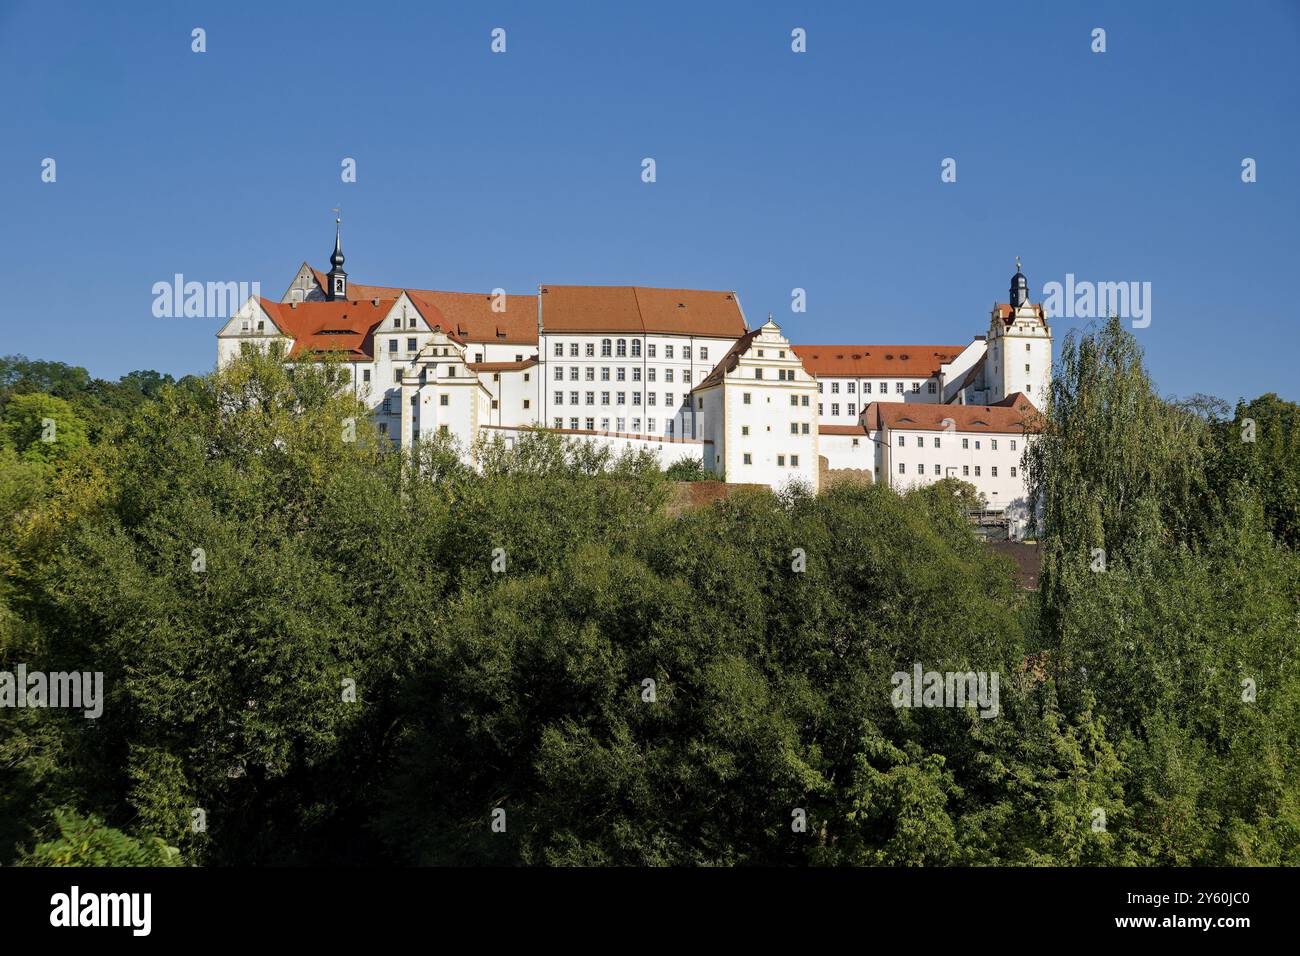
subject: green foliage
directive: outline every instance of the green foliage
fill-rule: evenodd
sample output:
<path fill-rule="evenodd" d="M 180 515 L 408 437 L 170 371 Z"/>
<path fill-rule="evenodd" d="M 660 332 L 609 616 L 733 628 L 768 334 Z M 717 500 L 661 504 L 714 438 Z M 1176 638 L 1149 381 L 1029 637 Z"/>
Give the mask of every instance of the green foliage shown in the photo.
<path fill-rule="evenodd" d="M 156 837 L 138 839 L 107 826 L 96 816 L 84 816 L 72 810 L 61 810 L 54 813 L 54 825 L 57 832 L 53 838 L 39 843 L 30 851 L 21 855 L 16 865 L 42 867 L 171 867 L 181 865 L 180 852 Z"/>
<path fill-rule="evenodd" d="M 87 431 L 85 423 L 68 402 L 59 398 L 41 393 L 29 393 L 11 396 L 0 419 L 0 447 L 11 449 L 26 461 L 51 463 L 68 458 L 74 451 L 87 445 Z"/>
<path fill-rule="evenodd" d="M 718 480 L 718 476 L 706 468 L 701 460 L 690 458 L 677 461 L 665 469 L 665 477 L 671 481 L 681 481 L 690 482 Z"/>
<path fill-rule="evenodd" d="M 903 495 L 877 485 L 739 491 L 709 508 L 668 516 L 669 481 L 691 479 L 688 467 L 661 470 L 653 456 L 595 448 L 540 430 L 478 443 L 469 466 L 451 438 L 436 435 L 401 453 L 371 429 L 338 364 L 284 366 L 283 354 L 248 355 L 217 374 L 183 384 L 130 376 L 134 399 L 78 452 L 53 463 L 0 449 L 0 665 L 104 671 L 107 701 L 97 721 L 58 710 L 0 709 L 0 848 L 26 847 L 22 861 L 159 859 L 214 864 L 1030 865 L 1291 864 L 1300 863 L 1300 564 L 1287 542 L 1294 406 L 1264 398 L 1237 411 L 1257 417 L 1257 448 L 1230 448 L 1227 411 L 1208 400 L 1176 407 L 1156 397 L 1131 340 L 1116 323 L 1067 344 L 1041 441 L 1026 456 L 1043 501 L 1044 591 L 1021 593 L 1011 566 L 974 537 L 965 513 L 982 505 L 971 486 L 949 480 Z M 914 667 L 1000 675 L 998 717 L 955 708 L 894 708 L 890 678 Z M 91 387 L 63 368 L 7 369 L 11 407 L 40 386 L 83 397 Z M 1090 570 L 1093 547 L 1107 548 L 1107 571 Z M 193 810 L 204 810 L 207 832 L 191 827 Z"/>

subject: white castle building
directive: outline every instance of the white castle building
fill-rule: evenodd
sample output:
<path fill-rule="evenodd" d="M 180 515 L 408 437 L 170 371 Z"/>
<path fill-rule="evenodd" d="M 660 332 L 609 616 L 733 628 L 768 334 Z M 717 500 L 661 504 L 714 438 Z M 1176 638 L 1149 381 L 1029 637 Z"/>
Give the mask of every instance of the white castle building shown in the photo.
<path fill-rule="evenodd" d="M 1008 303 L 994 303 L 987 334 L 964 345 L 792 345 L 772 318 L 751 330 L 735 292 L 612 286 L 540 286 L 536 295 L 472 294 L 362 285 L 349 281 L 338 228 L 328 274 L 303 264 L 280 302 L 251 297 L 218 332 L 218 366 L 223 366 L 245 349 L 282 341 L 293 360 L 327 355 L 350 366 L 352 389 L 370 407 L 379 431 L 404 448 L 435 432 L 451 434 L 469 454 L 480 436 L 497 434 L 510 441 L 524 429 L 543 427 L 585 441 L 656 452 L 663 466 L 691 458 L 725 481 L 781 487 L 796 479 L 818 489 L 824 475 L 847 469 L 892 486 L 915 486 L 955 476 L 977 487 L 992 510 L 1024 515 L 1026 490 L 1020 459 L 1051 375 L 1052 335 L 1042 306 L 1028 302 L 1028 283 L 1017 264 Z"/>

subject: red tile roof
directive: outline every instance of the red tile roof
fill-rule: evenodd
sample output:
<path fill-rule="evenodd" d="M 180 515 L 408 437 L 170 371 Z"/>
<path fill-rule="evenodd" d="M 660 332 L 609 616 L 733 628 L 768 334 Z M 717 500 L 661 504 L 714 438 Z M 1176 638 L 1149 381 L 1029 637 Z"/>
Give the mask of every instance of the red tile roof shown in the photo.
<path fill-rule="evenodd" d="M 996 303 L 995 307 L 999 318 L 1003 320 L 1005 324 L 1010 324 L 1013 318 L 1013 311 L 1011 305 L 1006 303 Z M 1044 318 L 1044 313 L 1042 304 L 1037 304 L 1029 303 L 1030 307 L 1034 309 L 1037 316 L 1040 320 Z"/>
<path fill-rule="evenodd" d="M 517 371 L 532 367 L 538 364 L 538 357 L 534 355 L 528 359 L 521 361 L 487 362 L 472 362 L 466 363 L 468 368 L 476 372 L 488 372 Z"/>
<path fill-rule="evenodd" d="M 676 334 L 723 338 L 738 338 L 747 331 L 735 292 L 669 289 L 626 286 L 542 286 L 540 300 L 542 326 L 545 333 L 621 332 L 631 334 Z"/>
<path fill-rule="evenodd" d="M 495 297 L 489 294 L 462 293 L 421 290 L 405 290 L 422 314 L 430 308 L 444 316 L 456 333 L 468 342 L 531 345 L 536 347 L 538 341 L 535 297 L 524 295 L 504 295 L 504 311 L 495 312 L 492 308 Z"/>
<path fill-rule="evenodd" d="M 872 402 L 862 412 L 862 421 L 870 429 L 890 429 L 932 431 L 945 431 L 945 420 L 951 421 L 958 432 L 1012 433 L 1037 430 L 1038 410 L 1023 393 L 1017 392 L 993 405 L 945 405 L 922 403 Z"/>
<path fill-rule="evenodd" d="M 737 366 L 739 359 L 749 348 L 753 340 L 762 329 L 755 329 L 746 333 L 731 346 L 728 351 L 710 372 L 692 391 L 697 391 L 713 387 L 721 383 L 726 375 Z"/>
<path fill-rule="evenodd" d="M 839 435 L 864 436 L 867 432 L 866 427 L 860 424 L 852 425 L 820 424 L 818 428 L 819 434 L 830 435 Z"/>
<path fill-rule="evenodd" d="M 358 360 L 373 359 L 373 335 L 393 305 L 391 300 L 362 299 L 341 301 L 291 303 L 280 303 L 260 298 L 260 303 L 280 329 L 295 341 L 288 358 L 297 358 L 310 353 L 344 353 L 346 357 Z M 430 327 L 444 331 L 453 339 L 464 344 L 463 340 L 436 309 L 420 309 Z"/>
<path fill-rule="evenodd" d="M 808 372 L 818 377 L 895 377 L 928 378 L 938 373 L 941 364 L 949 362 L 963 351 L 967 346 L 943 345 L 793 345 L 793 350 L 799 356 Z"/>

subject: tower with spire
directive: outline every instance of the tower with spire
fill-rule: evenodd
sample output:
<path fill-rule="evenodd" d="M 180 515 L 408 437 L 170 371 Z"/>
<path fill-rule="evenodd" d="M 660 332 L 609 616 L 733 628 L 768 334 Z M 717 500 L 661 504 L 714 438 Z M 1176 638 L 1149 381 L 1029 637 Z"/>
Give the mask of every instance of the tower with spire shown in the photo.
<path fill-rule="evenodd" d="M 336 240 L 334 250 L 330 257 L 331 269 L 327 274 L 327 283 L 326 294 L 328 301 L 347 300 L 347 274 L 343 268 L 345 258 L 341 248 L 341 217 L 336 217 Z"/>
<path fill-rule="evenodd" d="M 1046 397 L 1052 364 L 1052 334 L 1042 305 L 1030 303 L 1028 282 L 1017 255 L 1015 272 L 1010 281 L 1009 304 L 995 303 L 988 332 L 985 362 L 986 402 L 997 402 L 1016 392 L 1023 393 L 1040 408 Z"/>

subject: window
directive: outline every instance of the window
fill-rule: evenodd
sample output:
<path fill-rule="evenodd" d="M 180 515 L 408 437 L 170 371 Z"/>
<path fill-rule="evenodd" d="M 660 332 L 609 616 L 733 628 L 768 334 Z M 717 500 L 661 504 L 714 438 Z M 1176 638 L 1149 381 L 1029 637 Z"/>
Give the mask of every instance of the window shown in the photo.
<path fill-rule="evenodd" d="M 846 389 L 848 393 L 855 393 L 856 389 L 856 382 L 850 382 L 847 383 Z"/>
<path fill-rule="evenodd" d="M 940 465 L 936 463 L 933 467 L 933 472 L 935 476 L 939 476 L 941 473 L 941 469 Z"/>
<path fill-rule="evenodd" d="M 897 382 L 895 391 L 898 395 L 904 392 L 904 382 Z"/>
<path fill-rule="evenodd" d="M 631 343 L 631 353 L 632 357 L 640 357 L 641 353 L 641 340 L 635 338 Z"/>
<path fill-rule="evenodd" d="M 621 433 L 626 431 L 626 419 L 621 417 L 616 418 L 616 431 Z"/>
<path fill-rule="evenodd" d="M 400 384 L 402 380 L 402 371 L 399 367 L 399 369 L 394 369 L 394 383 Z"/>
<path fill-rule="evenodd" d="M 840 384 L 837 380 L 831 383 L 831 394 L 838 394 L 840 390 Z"/>
<path fill-rule="evenodd" d="M 670 344 L 665 344 L 665 356 L 668 360 L 674 358 L 674 345 Z"/>
<path fill-rule="evenodd" d="M 585 393 L 585 405 L 595 405 L 595 392 L 589 391 Z"/>
<path fill-rule="evenodd" d="M 798 395 L 792 394 L 790 397 L 790 402 L 791 406 L 798 407 Z"/>
<path fill-rule="evenodd" d="M 699 410 L 702 410 L 703 406 L 703 400 L 704 399 L 700 398 L 696 401 L 698 401 L 698 406 L 697 406 Z"/>
<path fill-rule="evenodd" d="M 612 353 L 612 339 L 603 339 L 601 343 L 601 357 L 609 357 Z"/>
<path fill-rule="evenodd" d="M 868 381 L 863 383 L 863 393 L 871 394 L 872 390 L 872 383 Z"/>
<path fill-rule="evenodd" d="M 558 417 L 553 419 L 553 427 L 556 429 L 563 429 L 563 419 Z"/>
<path fill-rule="evenodd" d="M 607 367 L 602 367 L 600 371 L 600 381 L 610 381 L 610 369 Z"/>
<path fill-rule="evenodd" d="M 590 382 L 595 380 L 595 367 L 586 367 L 584 370 L 584 380 Z"/>
<path fill-rule="evenodd" d="M 963 477 L 969 476 L 969 466 L 963 464 Z"/>
<path fill-rule="evenodd" d="M 569 368 L 569 381 L 579 381 L 579 368 L 575 366 Z"/>
<path fill-rule="evenodd" d="M 440 401 L 439 402 L 440 406 L 445 407 L 449 405 L 449 397 L 446 393 L 439 396 Z"/>
<path fill-rule="evenodd" d="M 917 436 L 917 447 L 922 448 L 924 447 L 924 438 L 921 436 Z"/>
<path fill-rule="evenodd" d="M 824 413 L 824 408 L 823 404 L 819 402 L 817 408 L 818 406 L 818 414 L 820 418 Z"/>
<path fill-rule="evenodd" d="M 1017 466 L 1011 466 L 1010 471 L 1010 477 L 1015 478 L 1017 477 Z"/>
<path fill-rule="evenodd" d="M 647 371 L 647 377 L 648 381 L 653 382 L 657 381 L 657 369 L 652 366 Z"/>
<path fill-rule="evenodd" d="M 1031 344 L 1026 342 L 1025 347 L 1025 351 L 1030 353 L 1031 349 Z"/>
<path fill-rule="evenodd" d="M 682 348 L 682 356 L 683 360 L 691 360 L 691 346 L 685 344 Z"/>
<path fill-rule="evenodd" d="M 247 319 L 241 322 L 241 331 L 246 332 L 250 332 L 250 323 Z"/>
<path fill-rule="evenodd" d="M 523 399 L 523 408 L 526 410 L 530 408 L 530 399 Z"/>
<path fill-rule="evenodd" d="M 385 397 L 382 403 L 382 414 L 391 414 L 391 398 Z"/>
<path fill-rule="evenodd" d="M 595 419 L 590 417 L 585 419 L 585 426 L 586 430 L 591 431 L 595 431 Z"/>
<path fill-rule="evenodd" d="M 1017 451 L 1017 440 L 1010 440 L 1010 451 Z"/>
<path fill-rule="evenodd" d="M 557 366 L 554 370 L 554 381 L 563 381 L 563 367 Z"/>
<path fill-rule="evenodd" d="M 743 462 L 746 466 L 752 464 L 752 457 L 750 453 L 743 453 Z"/>
<path fill-rule="evenodd" d="M 840 413 L 840 407 L 839 403 L 831 403 L 831 412 L 832 416 L 838 416 Z"/>
<path fill-rule="evenodd" d="M 579 392 L 573 391 L 569 393 L 570 397 L 569 404 L 576 405 L 579 403 Z"/>
<path fill-rule="evenodd" d="M 670 419 L 665 422 L 665 434 L 671 437 L 674 433 L 674 429 L 675 425 L 673 420 Z"/>
<path fill-rule="evenodd" d="M 991 466 L 991 477 L 997 478 L 998 474 L 997 466 Z"/>
<path fill-rule="evenodd" d="M 571 430 L 577 430 L 579 425 L 579 419 L 575 417 L 569 419 L 569 426 Z"/>
<path fill-rule="evenodd" d="M 928 394 L 936 394 L 937 387 L 935 382 L 932 381 L 927 383 L 927 390 Z"/>
<path fill-rule="evenodd" d="M 556 391 L 554 394 L 554 404 L 559 405 L 563 404 L 563 391 Z"/>
<path fill-rule="evenodd" d="M 962 446 L 963 450 L 969 450 L 969 439 L 963 437 L 962 442 Z"/>
<path fill-rule="evenodd" d="M 665 370 L 665 382 L 670 382 L 674 381 L 674 371 L 671 367 Z"/>
<path fill-rule="evenodd" d="M 755 368 L 755 372 L 754 379 L 763 379 L 763 370 L 760 366 L 759 368 Z"/>
<path fill-rule="evenodd" d="M 491 406 L 494 410 L 499 408 L 499 403 L 497 399 L 492 399 Z"/>
<path fill-rule="evenodd" d="M 622 391 L 616 392 L 616 404 L 621 406 L 626 404 L 626 393 Z"/>
<path fill-rule="evenodd" d="M 855 403 L 848 403 L 847 406 L 847 414 L 850 416 L 855 416 L 857 407 Z"/>
<path fill-rule="evenodd" d="M 1029 364 L 1025 364 L 1025 373 L 1029 374 L 1030 370 L 1030 366 Z"/>
<path fill-rule="evenodd" d="M 632 393 L 632 404 L 635 406 L 640 406 L 642 402 L 642 392 L 638 391 Z"/>
<path fill-rule="evenodd" d="M 742 426 L 742 436 L 749 436 L 749 426 Z"/>
<path fill-rule="evenodd" d="M 981 444 L 980 440 L 976 440 L 975 443 L 975 450 L 979 450 L 981 446 Z"/>
<path fill-rule="evenodd" d="M 656 345 L 653 343 L 647 343 L 647 356 L 650 358 L 656 358 Z"/>
<path fill-rule="evenodd" d="M 920 382 L 911 382 L 911 392 L 914 394 L 919 394 L 920 390 Z"/>
<path fill-rule="evenodd" d="M 609 424 L 610 420 L 606 417 L 602 417 L 600 420 L 600 429 L 603 431 L 609 431 Z"/>
<path fill-rule="evenodd" d="M 790 458 L 790 463 L 791 467 L 797 467 L 799 463 L 798 455 L 792 455 Z"/>
<path fill-rule="evenodd" d="M 801 398 L 801 407 L 809 407 L 810 403 L 809 395 L 802 395 Z"/>
<path fill-rule="evenodd" d="M 699 356 L 700 360 L 704 361 L 708 360 L 708 347 L 701 347 Z"/>
<path fill-rule="evenodd" d="M 941 446 L 940 437 L 934 437 L 933 442 L 933 447 L 940 448 Z"/>
<path fill-rule="evenodd" d="M 998 444 L 996 439 L 990 441 L 991 450 L 996 451 L 998 447 Z"/>
<path fill-rule="evenodd" d="M 897 444 L 900 448 L 905 446 L 905 438 L 902 434 L 898 436 Z"/>
<path fill-rule="evenodd" d="M 616 347 L 616 353 L 617 357 L 627 357 L 627 340 L 623 339 L 618 339 Z"/>
<path fill-rule="evenodd" d="M 558 341 L 554 343 L 553 353 L 555 357 L 563 357 L 563 343 Z"/>
<path fill-rule="evenodd" d="M 265 320 L 258 320 L 257 325 L 257 329 L 260 333 L 265 331 Z"/>
<path fill-rule="evenodd" d="M 632 380 L 635 382 L 643 380 L 641 374 L 642 370 L 639 366 L 632 368 Z"/>
<path fill-rule="evenodd" d="M 809 423 L 801 423 L 801 432 L 806 435 L 810 433 L 810 427 Z"/>
<path fill-rule="evenodd" d="M 585 357 L 595 357 L 595 345 L 592 341 L 585 344 Z"/>
<path fill-rule="evenodd" d="M 785 455 L 778 455 L 777 462 L 779 466 L 785 466 Z"/>
<path fill-rule="evenodd" d="M 650 417 L 647 421 L 647 432 L 652 433 L 656 432 L 656 419 Z"/>
<path fill-rule="evenodd" d="M 439 433 L 444 436 L 449 434 L 449 426 L 444 424 L 439 426 Z"/>
<path fill-rule="evenodd" d="M 651 406 L 657 405 L 657 399 L 658 393 L 652 392 L 647 392 L 647 404 Z"/>
<path fill-rule="evenodd" d="M 752 394 L 748 392 L 742 394 L 742 398 L 743 404 L 747 405 L 751 404 L 751 400 Z"/>
<path fill-rule="evenodd" d="M 393 322 L 393 328 L 401 328 L 401 322 L 400 317 L 394 317 Z"/>
<path fill-rule="evenodd" d="M 369 383 L 371 380 L 371 370 L 365 368 L 362 372 L 362 379 L 363 383 Z"/>
<path fill-rule="evenodd" d="M 684 383 L 688 383 L 692 381 L 692 373 L 690 369 L 686 369 L 682 371 L 682 380 Z"/>
<path fill-rule="evenodd" d="M 798 423 L 791 423 L 790 430 L 791 434 L 797 435 L 799 431 L 798 428 Z"/>
<path fill-rule="evenodd" d="M 665 393 L 665 400 L 664 404 L 669 407 L 673 406 L 674 402 L 674 393 Z"/>
<path fill-rule="evenodd" d="M 981 466 L 976 465 L 974 468 L 975 477 L 979 477 L 981 473 Z"/>
<path fill-rule="evenodd" d="M 898 465 L 898 474 L 905 474 L 905 464 L 901 462 Z"/>
<path fill-rule="evenodd" d="M 395 354 L 398 350 L 398 339 L 394 338 L 389 340 L 389 345 L 388 350 L 390 354 Z"/>

